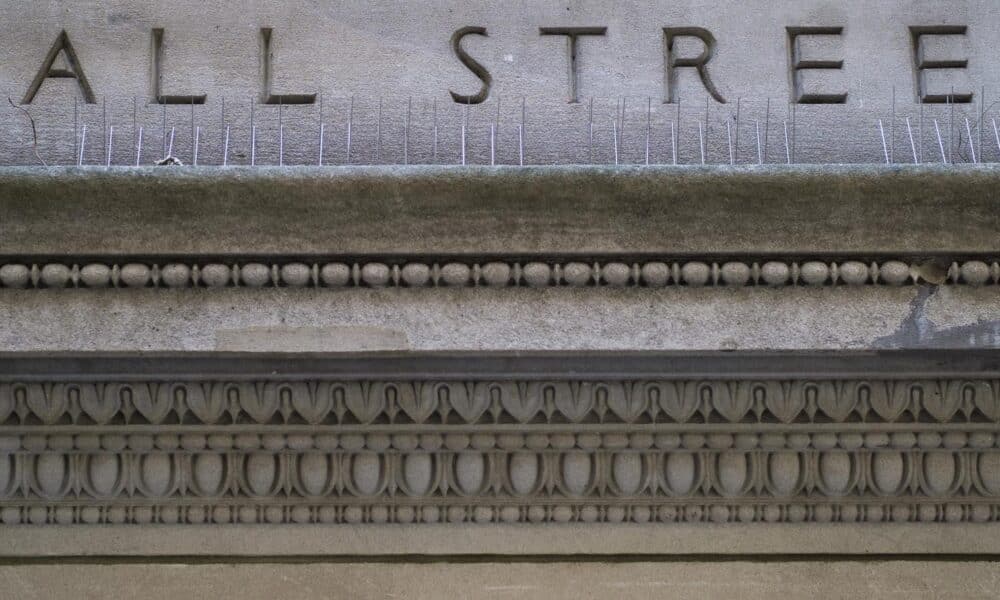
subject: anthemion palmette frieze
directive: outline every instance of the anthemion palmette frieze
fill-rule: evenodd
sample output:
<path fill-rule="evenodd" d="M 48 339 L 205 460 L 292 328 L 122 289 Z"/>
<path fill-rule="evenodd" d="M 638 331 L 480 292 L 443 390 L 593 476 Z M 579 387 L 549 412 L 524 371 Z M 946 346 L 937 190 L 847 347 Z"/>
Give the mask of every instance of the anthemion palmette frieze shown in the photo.
<path fill-rule="evenodd" d="M 866 355 L 699 356 L 643 355 L 470 355 L 464 359 L 431 355 L 307 358 L 169 355 L 144 358 L 74 356 L 12 360 L 0 378 L 0 437 L 4 446 L 0 517 L 4 524 L 385 523 L 623 522 L 980 522 L 1000 519 L 1000 452 L 995 424 L 1000 420 L 1000 379 L 985 354 L 889 355 L 873 366 Z"/>

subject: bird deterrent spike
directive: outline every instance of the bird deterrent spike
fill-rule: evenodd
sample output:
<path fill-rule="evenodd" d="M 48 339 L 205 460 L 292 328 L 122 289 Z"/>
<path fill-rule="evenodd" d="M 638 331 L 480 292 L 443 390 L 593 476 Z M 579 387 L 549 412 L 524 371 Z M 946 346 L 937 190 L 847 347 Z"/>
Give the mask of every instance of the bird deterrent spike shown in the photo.
<path fill-rule="evenodd" d="M 113 146 L 114 126 L 109 126 L 107 143 L 106 162 L 106 167 L 110 168 L 111 164 L 112 150 Z"/>
<path fill-rule="evenodd" d="M 758 165 L 763 165 L 763 156 L 762 151 L 760 129 L 760 125 L 759 120 L 755 120 L 755 128 L 756 142 L 758 161 Z"/>
<path fill-rule="evenodd" d="M 200 135 L 201 127 L 196 125 L 194 136 L 193 149 L 193 166 L 198 166 L 199 145 L 200 141 Z"/>
<path fill-rule="evenodd" d="M 78 157 L 77 166 L 83 166 L 83 161 L 86 139 L 87 126 L 83 123 L 81 134 L 79 153 Z"/>
<path fill-rule="evenodd" d="M 706 164 L 705 146 L 705 142 L 703 130 L 703 125 L 700 121 L 696 124 L 698 125 L 699 143 L 699 147 L 701 160 L 701 164 L 704 165 Z"/>
<path fill-rule="evenodd" d="M 938 120 L 934 118 L 934 125 L 938 142 L 941 155 L 942 163 L 947 165 L 948 161 L 948 158 L 945 151 L 944 144 L 939 125 Z"/>
<path fill-rule="evenodd" d="M 877 123 L 879 128 L 884 155 L 886 165 L 891 164 L 891 161 L 889 149 L 887 145 L 885 133 L 882 119 L 878 119 Z"/>
<path fill-rule="evenodd" d="M 143 127 L 139 125 L 138 130 L 136 149 L 136 155 L 135 166 L 138 167 L 141 165 L 141 156 L 143 137 Z"/>
<path fill-rule="evenodd" d="M 970 122 L 968 118 L 965 118 L 965 124 L 969 141 L 969 144 L 972 161 L 974 164 L 978 162 L 976 152 L 973 141 L 971 130 Z"/>
<path fill-rule="evenodd" d="M 907 131 L 912 153 L 914 164 L 919 164 L 919 160 L 917 150 L 915 143 L 912 129 L 909 116 L 907 116 L 905 121 L 906 123 Z"/>

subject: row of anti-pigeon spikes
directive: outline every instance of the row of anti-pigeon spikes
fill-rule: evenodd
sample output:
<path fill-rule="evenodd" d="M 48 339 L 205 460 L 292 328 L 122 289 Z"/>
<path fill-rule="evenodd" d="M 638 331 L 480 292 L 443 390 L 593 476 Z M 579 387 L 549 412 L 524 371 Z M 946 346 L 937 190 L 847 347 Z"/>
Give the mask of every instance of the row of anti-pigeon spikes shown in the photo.
<path fill-rule="evenodd" d="M 626 99 L 619 100 L 610 124 L 610 154 L 614 165 L 647 165 L 712 164 L 709 157 L 709 106 L 706 102 L 704 119 L 694 118 L 698 132 L 696 161 L 683 163 L 680 150 L 681 103 L 674 103 L 675 119 L 665 123 L 668 130 L 668 156 L 655 157 L 652 147 L 652 99 L 646 98 L 645 143 L 640 161 L 626 163 L 623 150 Z M 950 113 L 946 135 L 938 118 L 929 119 L 933 126 L 932 144 L 941 160 L 924 160 L 925 120 L 921 103 L 918 126 L 907 115 L 903 119 L 909 155 L 905 161 L 896 161 L 896 105 L 894 92 L 889 126 L 879 117 L 873 123 L 874 140 L 880 147 L 880 162 L 887 164 L 912 163 L 954 164 L 955 103 L 951 102 L 954 90 L 946 103 Z M 323 117 L 323 101 L 320 95 L 317 128 L 315 166 L 363 164 L 354 161 L 356 142 L 354 97 L 351 97 L 343 140 L 330 140 Z M 969 154 L 967 162 L 984 162 L 984 132 L 990 127 L 988 134 L 1000 157 L 1000 128 L 995 117 L 986 121 L 985 102 L 980 102 L 978 123 L 963 116 L 958 125 L 966 137 Z M 105 99 L 102 138 L 104 164 L 91 162 L 89 166 L 142 166 L 145 128 L 137 123 L 137 101 L 133 98 L 132 151 L 135 161 L 114 163 L 115 126 L 108 123 Z M 738 98 L 733 112 L 725 120 L 724 154 L 722 164 L 747 164 L 740 159 L 741 133 L 747 126 L 740 115 L 743 98 Z M 754 118 L 751 134 L 751 164 L 775 164 L 768 155 L 772 101 L 768 98 L 764 121 Z M 780 139 L 783 160 L 776 164 L 796 164 L 796 105 L 790 103 L 787 118 L 781 120 Z M 166 104 L 163 104 L 162 157 L 151 161 L 156 165 L 184 165 L 175 152 L 176 126 L 166 126 Z M 87 166 L 88 126 L 79 124 L 78 104 L 74 101 L 74 157 L 76 166 Z M 470 105 L 464 104 L 459 126 L 460 148 L 455 165 L 471 165 L 469 113 Z M 526 166 L 526 100 L 521 98 L 521 121 L 516 124 L 516 161 L 503 164 Z M 223 98 L 218 166 L 231 166 L 231 126 L 226 119 L 225 102 Z M 489 162 L 481 164 L 499 165 L 500 100 L 496 104 L 496 115 L 488 125 Z M 199 163 L 203 127 L 196 124 L 195 105 L 191 103 L 190 166 L 207 166 Z M 260 145 L 254 111 L 255 101 L 250 102 L 249 166 L 265 166 L 258 158 Z M 412 101 L 411 97 L 407 102 L 402 138 L 402 164 L 411 165 Z M 589 102 L 587 136 L 589 164 L 595 164 L 597 126 L 594 117 L 594 101 L 592 97 Z M 438 120 L 437 102 L 435 100 L 431 127 L 433 164 L 439 164 L 439 141 L 444 130 Z M 285 166 L 284 105 L 278 105 L 277 166 Z M 383 105 L 380 97 L 375 125 L 375 163 L 381 165 Z M 335 143 L 344 144 L 347 158 L 339 164 L 326 160 L 327 151 Z M 37 152 L 37 125 L 27 109 L 9 102 L 24 113 L 30 122 L 35 140 L 35 155 L 42 164 L 47 164 Z M 974 141 L 973 129 L 979 132 L 978 153 Z"/>

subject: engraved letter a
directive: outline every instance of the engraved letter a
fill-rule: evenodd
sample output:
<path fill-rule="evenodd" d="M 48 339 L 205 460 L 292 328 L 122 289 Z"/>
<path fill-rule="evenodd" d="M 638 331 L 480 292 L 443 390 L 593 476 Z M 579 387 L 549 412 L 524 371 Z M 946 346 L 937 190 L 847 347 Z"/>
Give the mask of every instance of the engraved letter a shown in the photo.
<path fill-rule="evenodd" d="M 62 30 L 46 56 L 38 72 L 22 100 L 22 104 L 31 104 L 46 78 L 73 78 L 77 79 L 85 103 L 96 103 L 95 96 L 85 75 L 76 53 L 65 30 Z M 61 53 L 65 55 L 64 65 L 54 66 Z"/>

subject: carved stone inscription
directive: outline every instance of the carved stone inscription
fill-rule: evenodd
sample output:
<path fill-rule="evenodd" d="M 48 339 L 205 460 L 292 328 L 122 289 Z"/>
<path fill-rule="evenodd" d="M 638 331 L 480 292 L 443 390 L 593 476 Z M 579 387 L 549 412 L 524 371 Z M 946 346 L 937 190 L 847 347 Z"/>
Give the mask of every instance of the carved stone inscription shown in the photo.
<path fill-rule="evenodd" d="M 432 0 L 402 6 L 393 0 L 347 3 L 248 0 L 238 9 L 191 0 L 177 0 L 169 6 L 129 3 L 119 6 L 88 0 L 70 10 L 51 0 L 22 4 L 18 18 L 0 21 L 0 88 L 29 114 L 8 106 L 0 121 L 9 124 L 0 138 L 0 156 L 14 164 L 136 165 L 164 159 L 169 151 L 186 164 L 216 165 L 451 164 L 640 164 L 859 163 L 874 161 L 969 162 L 995 159 L 993 128 L 1000 85 L 993 52 L 1000 39 L 1000 16 L 989 0 L 964 0 L 946 5 L 925 0 L 847 1 L 805 0 L 777 8 L 772 0 L 746 0 L 737 8 L 721 0 L 687 0 L 622 3 L 569 2 L 560 6 L 533 0 L 517 6 Z M 884 122 L 885 149 L 876 123 Z"/>
<path fill-rule="evenodd" d="M 449 93 L 456 104 L 480 104 L 500 90 L 509 91 L 532 81 L 532 93 L 577 102 L 594 92 L 650 95 L 646 81 L 663 81 L 656 95 L 661 102 L 676 103 L 683 97 L 706 95 L 719 104 L 732 98 L 759 95 L 737 71 L 749 64 L 772 73 L 772 81 L 759 83 L 769 96 L 785 96 L 789 102 L 843 104 L 852 93 L 866 93 L 868 81 L 858 82 L 850 73 L 886 71 L 906 75 L 913 99 L 922 103 L 973 102 L 975 81 L 963 75 L 972 61 L 989 62 L 988 49 L 998 41 L 986 13 L 977 13 L 979 3 L 970 0 L 948 10 L 919 5 L 882 8 L 884 26 L 874 32 L 869 24 L 856 21 L 862 11 L 792 9 L 777 11 L 747 5 L 738 11 L 725 7 L 650 6 L 648 10 L 630 7 L 623 16 L 570 6 L 565 14 L 529 7 L 516 20 L 473 9 L 429 21 L 422 14 L 383 16 L 340 31 L 336 26 L 359 19 L 353 14 L 313 14 L 310 25 L 275 18 L 266 10 L 251 5 L 245 18 L 214 14 L 204 15 L 204 23 L 178 23 L 176 15 L 131 13 L 108 21 L 133 23 L 125 37 L 94 29 L 107 26 L 81 13 L 57 25 L 40 17 L 32 23 L 36 33 L 11 65 L 5 64 L 2 78 L 22 89 L 25 105 L 46 94 L 48 79 L 76 79 L 78 93 L 87 104 L 118 91 L 106 85 L 123 63 L 149 64 L 149 102 L 165 104 L 202 104 L 208 95 L 225 94 L 231 72 L 256 61 L 256 92 L 262 104 L 312 104 L 322 91 L 364 95 L 401 93 L 400 79 L 421 82 L 416 88 L 406 84 L 406 93 Z M 211 91 L 173 92 L 175 80 L 193 81 L 185 72 L 214 70 L 218 83 Z M 820 71 L 846 71 L 851 90 L 833 86 Z M 414 64 L 411 56 L 416 48 L 434 48 L 434 60 Z M 400 57 L 395 68 L 379 66 L 386 50 Z M 556 46 L 544 39 L 555 36 L 565 38 L 563 56 L 553 55 Z M 215 27 L 208 45 L 196 29 L 207 24 Z M 328 24 L 338 32 L 321 39 L 318 27 Z M 271 88 L 293 86 L 303 91 L 279 94 Z M 151 43 L 135 45 L 133 39 L 140 30 Z M 638 77 L 644 83 L 632 91 L 626 81 Z M 357 29 L 365 30 L 366 40 L 349 39 Z M 433 76 L 413 79 L 414 67 Z M 348 82 L 340 75 L 345 65 L 353 70 Z M 225 27 L 232 19 L 255 26 Z M 189 18 L 201 11 L 178 11 Z M 376 6 L 375 12 L 390 11 L 389 6 Z M 32 64 L 27 78 L 24 61 Z M 478 89 L 468 83 L 478 79 Z"/>

